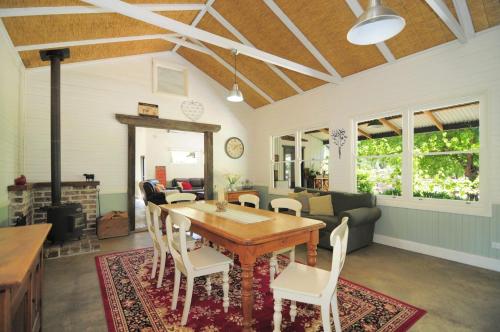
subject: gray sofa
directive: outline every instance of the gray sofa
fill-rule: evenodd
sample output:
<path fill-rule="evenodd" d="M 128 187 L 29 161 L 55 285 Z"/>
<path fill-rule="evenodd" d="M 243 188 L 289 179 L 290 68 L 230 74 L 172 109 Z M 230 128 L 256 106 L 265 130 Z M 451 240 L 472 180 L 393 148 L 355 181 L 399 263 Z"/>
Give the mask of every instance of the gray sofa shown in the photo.
<path fill-rule="evenodd" d="M 305 190 L 312 193 L 318 193 L 321 195 L 331 195 L 334 212 L 335 216 L 316 215 L 312 215 L 303 212 L 301 216 L 305 217 L 320 220 L 326 223 L 326 227 L 320 230 L 319 237 L 319 247 L 332 250 L 329 237 L 334 228 L 339 225 L 341 219 L 345 216 L 349 217 L 348 225 L 349 229 L 348 244 L 347 253 L 372 244 L 373 238 L 375 223 L 381 216 L 381 210 L 376 205 L 376 197 L 371 194 L 360 194 L 330 191 L 326 192 L 313 189 L 309 189 L 297 187 L 294 191 L 297 192 Z"/>

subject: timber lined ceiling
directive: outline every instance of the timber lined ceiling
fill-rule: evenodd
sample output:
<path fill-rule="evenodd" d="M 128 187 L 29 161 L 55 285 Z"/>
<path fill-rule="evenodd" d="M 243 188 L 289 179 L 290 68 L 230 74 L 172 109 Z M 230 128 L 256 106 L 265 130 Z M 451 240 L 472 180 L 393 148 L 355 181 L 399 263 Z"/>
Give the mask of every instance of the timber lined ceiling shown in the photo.
<path fill-rule="evenodd" d="M 340 76 L 345 77 L 387 63 L 388 56 L 375 46 L 359 46 L 348 43 L 346 34 L 357 19 L 346 0 L 273 0 L 276 4 L 320 54 L 310 50 L 262 0 L 215 0 L 211 6 L 215 13 L 206 12 L 195 27 L 238 42 L 250 43 L 256 48 L 330 75 L 332 66 Z M 108 12 L 100 13 L 25 16 L 1 17 L 14 47 L 54 43 L 83 41 L 95 39 L 139 36 L 172 33 L 166 30 L 144 22 L 118 14 Z M 244 55 L 238 55 L 237 62 L 238 72 L 253 84 L 248 84 L 239 77 L 238 82 L 247 102 L 251 107 L 257 108 L 328 83 L 320 79 L 266 63 Z M 458 39 L 444 22 L 424 0 L 382 0 L 383 4 L 393 9 L 406 19 L 406 27 L 400 34 L 385 42 L 390 53 L 397 59 Z M 175 44 L 160 38 L 130 41 L 106 40 L 107 43 L 71 46 L 71 58 L 63 62 L 68 63 L 174 50 Z M 221 61 L 233 66 L 233 59 L 230 50 L 188 39 L 192 43 L 206 47 L 214 56 L 181 46 L 177 53 L 226 88 L 231 89 L 234 74 Z M 500 25 L 500 0 L 466 0 L 475 33 Z M 86 2 L 75 0 L 0 0 L 0 13 L 6 8 L 80 6 L 93 7 Z M 191 24 L 200 13 L 199 6 L 190 6 L 189 10 L 162 11 L 157 13 L 186 24 Z M 18 52 L 26 68 L 31 68 L 49 65 L 39 59 L 38 49 Z M 207 0 L 124 0 L 132 4 L 186 4 L 205 5 Z M 458 16 L 452 0 L 442 0 L 457 21 Z M 359 0 L 360 5 L 365 9 L 369 0 Z M 221 15 L 226 22 L 220 21 Z M 246 40 L 239 40 L 240 35 Z"/>

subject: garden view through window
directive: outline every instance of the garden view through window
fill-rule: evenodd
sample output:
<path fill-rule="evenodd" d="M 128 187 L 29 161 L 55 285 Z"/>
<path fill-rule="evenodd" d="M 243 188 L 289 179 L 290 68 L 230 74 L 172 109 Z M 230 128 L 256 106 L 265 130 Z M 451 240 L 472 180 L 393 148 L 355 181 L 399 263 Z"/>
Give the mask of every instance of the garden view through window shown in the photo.
<path fill-rule="evenodd" d="M 358 123 L 357 160 L 357 192 L 369 192 L 380 195 L 405 196 L 409 197 L 472 201 L 479 201 L 479 153 L 480 147 L 479 132 L 479 102 L 463 104 L 396 115 Z M 403 132 L 403 116 L 411 116 L 410 122 L 413 126 L 409 133 Z M 407 177 L 403 176 L 403 158 L 411 160 Z M 413 147 L 408 151 L 403 150 L 403 137 L 413 142 Z M 403 193 L 403 185 L 407 180 L 409 184 L 409 193 Z"/>

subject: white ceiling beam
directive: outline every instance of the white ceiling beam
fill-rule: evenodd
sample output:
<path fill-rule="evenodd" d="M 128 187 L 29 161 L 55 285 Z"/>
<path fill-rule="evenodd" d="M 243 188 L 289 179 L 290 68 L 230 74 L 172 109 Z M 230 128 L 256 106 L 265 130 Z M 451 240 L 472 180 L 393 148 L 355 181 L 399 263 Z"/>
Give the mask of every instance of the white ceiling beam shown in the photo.
<path fill-rule="evenodd" d="M 151 35 L 146 35 L 122 37 L 106 38 L 84 40 L 52 43 L 27 45 L 14 47 L 15 51 L 19 52 L 22 51 L 27 51 L 45 49 L 80 46 L 121 42 L 137 41 L 142 40 L 162 39 L 168 41 L 177 45 L 181 45 L 204 53 L 209 54 L 204 47 L 199 46 L 184 40 L 177 38 L 178 34 L 155 34 Z"/>
<path fill-rule="evenodd" d="M 387 62 L 392 63 L 394 63 L 396 60 L 393 54 L 385 43 L 386 42 L 381 42 L 376 44 L 376 46 L 385 58 Z M 356 17 L 358 17 L 363 14 L 364 11 L 358 0 L 346 0 L 346 2 Z"/>
<path fill-rule="evenodd" d="M 114 11 L 108 9 L 91 6 L 59 6 L 55 7 L 32 7 L 10 8 L 0 8 L 0 17 L 34 16 L 43 15 L 54 15 L 77 14 L 87 14 L 110 13 Z M 160 12 L 163 11 L 193 11 L 202 10 L 205 8 L 205 4 L 137 4 L 137 6 L 150 11 Z"/>
<path fill-rule="evenodd" d="M 244 44 L 249 46 L 256 47 L 247 39 L 233 26 L 218 12 L 214 8 L 209 8 L 208 11 L 214 18 L 240 40 Z M 275 66 L 271 64 L 264 62 L 270 69 L 274 72 L 299 94 L 304 91 L 294 82 L 282 71 Z"/>
<path fill-rule="evenodd" d="M 236 76 L 241 80 L 244 82 L 270 103 L 274 103 L 274 100 L 257 86 L 250 80 L 243 75 L 243 74 L 238 71 L 236 71 Z M 232 73 L 234 72 L 234 67 L 230 64 L 229 64 L 223 59 L 214 52 L 208 48 L 199 41 L 194 41 L 200 46 L 205 48 L 208 53 L 218 62 L 222 65 Z"/>
<path fill-rule="evenodd" d="M 23 63 L 19 53 L 16 51 L 13 44 L 9 34 L 6 29 L 2 20 L 0 18 L 0 38 L 2 38 L 5 40 L 10 53 L 11 53 L 16 62 L 23 68 L 24 68 L 24 63 Z"/>
<path fill-rule="evenodd" d="M 208 10 L 214 2 L 216 0 L 207 0 L 207 1 L 204 6 L 203 4 L 203 9 L 199 12 L 191 24 L 191 26 L 196 27 Z M 177 52 L 177 51 L 180 46 L 179 44 L 175 46 L 173 50 L 174 53 Z M 181 37 L 185 40 L 186 40 L 186 37 Z"/>
<path fill-rule="evenodd" d="M 265 3 L 282 22 L 294 35 L 318 61 L 330 74 L 338 80 L 342 78 L 335 69 L 330 63 L 317 49 L 300 30 L 281 9 L 273 0 L 264 0 Z"/>
<path fill-rule="evenodd" d="M 434 11 L 441 19 L 462 44 L 468 40 L 459 22 L 455 18 L 443 0 L 425 0 L 426 2 Z"/>
<path fill-rule="evenodd" d="M 236 49 L 241 53 L 259 60 L 271 63 L 297 72 L 329 82 L 335 83 L 339 81 L 337 77 L 325 73 L 263 51 L 208 32 L 172 19 L 124 2 L 119 0 L 82 0 L 85 2 L 112 10 L 123 15 L 178 33 L 185 36 L 212 44 L 227 49 Z"/>
<path fill-rule="evenodd" d="M 460 24 L 462 27 L 464 31 L 467 38 L 468 39 L 472 39 L 475 35 L 475 29 L 473 25 L 471 15 L 466 1 L 464 0 L 453 0 L 453 4 L 457 13 Z"/>

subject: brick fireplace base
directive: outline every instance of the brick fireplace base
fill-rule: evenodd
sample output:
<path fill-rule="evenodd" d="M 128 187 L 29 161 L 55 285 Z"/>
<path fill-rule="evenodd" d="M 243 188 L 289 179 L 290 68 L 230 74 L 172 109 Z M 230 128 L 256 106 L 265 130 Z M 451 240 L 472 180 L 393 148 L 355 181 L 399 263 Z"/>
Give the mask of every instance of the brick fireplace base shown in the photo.
<path fill-rule="evenodd" d="M 66 241 L 63 245 L 57 244 L 51 244 L 48 242 L 45 243 L 44 248 L 44 257 L 48 259 L 58 258 L 60 257 L 77 255 L 100 251 L 100 245 L 99 240 L 96 235 L 94 231 L 90 230 L 86 230 L 82 236 L 80 240 Z"/>

